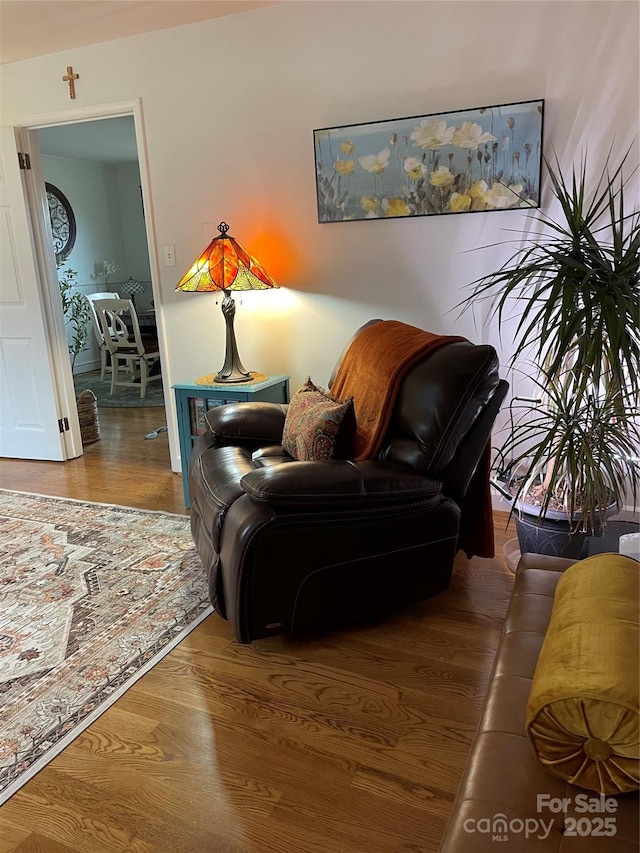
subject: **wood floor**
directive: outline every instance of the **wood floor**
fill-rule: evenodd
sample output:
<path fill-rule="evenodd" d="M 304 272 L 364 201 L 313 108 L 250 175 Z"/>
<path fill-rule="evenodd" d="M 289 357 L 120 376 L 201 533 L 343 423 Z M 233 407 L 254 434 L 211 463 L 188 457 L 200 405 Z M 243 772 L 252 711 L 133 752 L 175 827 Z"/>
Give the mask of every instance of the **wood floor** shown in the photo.
<path fill-rule="evenodd" d="M 512 584 L 512 576 L 500 555 L 492 560 L 458 558 L 450 590 L 387 620 L 306 641 L 275 637 L 246 647 L 235 644 L 228 623 L 213 614 L 0 809 L 0 853 L 310 853 L 424 853 L 438 849 L 476 727 Z M 88 447 L 83 458 L 66 463 L 0 461 L 1 487 L 183 513 L 181 477 L 170 472 L 166 432 L 149 442 L 143 438 L 165 416 L 162 409 L 101 409 L 102 441 Z M 505 533 L 506 515 L 496 513 L 497 554 L 512 533 Z"/>

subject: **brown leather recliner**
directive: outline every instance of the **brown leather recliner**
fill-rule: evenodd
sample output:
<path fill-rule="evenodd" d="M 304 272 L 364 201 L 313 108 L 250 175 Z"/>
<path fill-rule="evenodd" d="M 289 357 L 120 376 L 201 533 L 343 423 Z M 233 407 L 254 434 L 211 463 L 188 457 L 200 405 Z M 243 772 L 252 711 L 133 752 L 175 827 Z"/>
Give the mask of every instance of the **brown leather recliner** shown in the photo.
<path fill-rule="evenodd" d="M 470 522 L 483 508 L 470 501 L 468 487 L 487 447 L 491 429 L 509 385 L 498 376 L 498 358 L 493 347 L 461 341 L 445 345 L 411 367 L 401 383 L 389 427 L 377 458 L 363 461 L 341 460 L 299 462 L 280 446 L 287 407 L 276 403 L 238 403 L 217 407 L 207 413 L 208 431 L 196 441 L 190 462 L 191 528 L 197 550 L 208 572 L 211 601 L 220 615 L 233 623 L 237 640 L 242 643 L 284 632 L 315 631 L 378 616 L 393 608 L 432 596 L 447 588 L 458 548 L 470 549 L 464 538 Z"/>

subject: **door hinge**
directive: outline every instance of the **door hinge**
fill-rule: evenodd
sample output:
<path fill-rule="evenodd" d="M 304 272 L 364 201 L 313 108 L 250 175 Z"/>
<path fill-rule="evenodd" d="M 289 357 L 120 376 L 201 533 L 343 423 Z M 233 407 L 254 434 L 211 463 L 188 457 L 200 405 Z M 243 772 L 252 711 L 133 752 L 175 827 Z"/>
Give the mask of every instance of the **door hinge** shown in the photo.
<path fill-rule="evenodd" d="M 59 432 L 62 433 L 66 432 L 70 429 L 68 420 L 67 416 L 62 418 L 58 419 Z"/>
<path fill-rule="evenodd" d="M 20 170 L 31 170 L 30 155 L 27 153 L 18 152 L 19 166 Z"/>

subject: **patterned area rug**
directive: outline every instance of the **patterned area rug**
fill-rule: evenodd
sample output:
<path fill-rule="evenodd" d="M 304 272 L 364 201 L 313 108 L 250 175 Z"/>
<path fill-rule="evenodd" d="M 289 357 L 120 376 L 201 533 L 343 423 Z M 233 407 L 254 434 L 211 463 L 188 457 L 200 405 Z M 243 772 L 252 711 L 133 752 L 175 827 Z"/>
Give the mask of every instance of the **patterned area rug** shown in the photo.
<path fill-rule="evenodd" d="M 186 516 L 0 490 L 0 805 L 52 759 L 211 612 L 204 570 L 194 549 Z"/>
<path fill-rule="evenodd" d="M 144 398 L 140 399 L 140 385 L 132 382 L 130 387 L 122 385 L 116 386 L 113 396 L 109 394 L 111 381 L 109 373 L 102 381 L 99 372 L 80 374 L 74 377 L 74 383 L 76 398 L 83 391 L 88 389 L 93 391 L 97 398 L 99 407 L 111 408 L 130 407 L 159 407 L 164 406 L 164 397 L 162 381 L 154 381 L 147 384 Z"/>

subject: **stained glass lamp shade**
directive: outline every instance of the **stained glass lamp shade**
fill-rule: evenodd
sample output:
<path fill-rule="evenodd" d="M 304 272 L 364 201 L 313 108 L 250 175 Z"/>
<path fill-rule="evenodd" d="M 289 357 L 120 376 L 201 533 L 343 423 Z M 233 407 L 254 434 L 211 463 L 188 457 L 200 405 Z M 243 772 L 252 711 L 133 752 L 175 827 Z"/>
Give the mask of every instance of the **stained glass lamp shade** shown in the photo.
<path fill-rule="evenodd" d="M 135 308 L 135 295 L 144 292 L 144 285 L 139 281 L 131 277 L 127 281 L 123 282 L 119 285 L 119 290 L 126 295 L 131 297 Z"/>
<path fill-rule="evenodd" d="M 232 291 L 278 288 L 277 284 L 258 262 L 232 237 L 227 234 L 229 226 L 223 221 L 218 227 L 221 236 L 215 237 L 193 264 L 177 285 L 176 290 L 191 292 L 223 291 L 222 310 L 226 325 L 226 348 L 224 365 L 214 379 L 215 383 L 231 383 L 246 382 L 251 379 L 251 373 L 245 370 L 239 358 L 234 329 L 235 302 L 232 297 Z"/>

